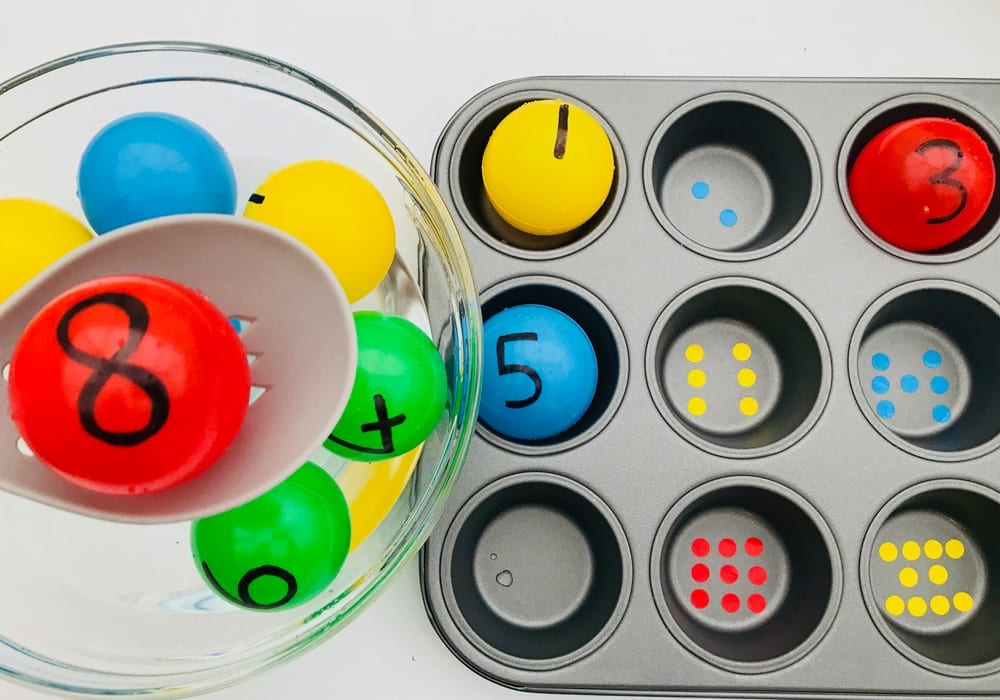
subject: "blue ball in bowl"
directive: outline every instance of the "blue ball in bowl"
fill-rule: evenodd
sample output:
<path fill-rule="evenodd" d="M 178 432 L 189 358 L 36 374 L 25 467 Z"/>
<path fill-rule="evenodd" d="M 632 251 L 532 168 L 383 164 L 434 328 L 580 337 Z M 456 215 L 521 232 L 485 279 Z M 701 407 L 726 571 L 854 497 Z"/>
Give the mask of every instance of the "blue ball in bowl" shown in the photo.
<path fill-rule="evenodd" d="M 142 112 L 119 118 L 102 128 L 88 144 L 80 161 L 78 173 L 78 193 L 85 216 L 97 235 L 140 221 L 176 214 L 234 214 L 237 203 L 236 179 L 234 169 L 223 147 L 207 130 L 186 118 L 162 112 Z"/>

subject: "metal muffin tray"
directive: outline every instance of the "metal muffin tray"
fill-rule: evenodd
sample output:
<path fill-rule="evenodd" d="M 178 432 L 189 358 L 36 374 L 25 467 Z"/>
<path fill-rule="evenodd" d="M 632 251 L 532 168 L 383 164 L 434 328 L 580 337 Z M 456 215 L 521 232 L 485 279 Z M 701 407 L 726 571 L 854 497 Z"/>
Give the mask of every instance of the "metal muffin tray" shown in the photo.
<path fill-rule="evenodd" d="M 484 321 L 512 304 L 539 303 L 564 311 L 589 334 L 598 358 L 597 390 L 589 409 L 572 428 L 552 439 L 519 443 L 481 424 L 451 498 L 420 559 L 426 611 L 442 639 L 463 663 L 499 684 L 527 691 L 741 697 L 1000 697 L 1000 270 L 1000 191 L 970 234 L 941 251 L 914 253 L 896 249 L 869 230 L 849 197 L 847 173 L 862 146 L 888 124 L 916 116 L 954 117 L 976 129 L 1000 164 L 1000 82 L 964 80 L 726 79 L 535 77 L 492 86 L 463 105 L 439 137 L 432 173 L 464 234 L 480 289 Z M 527 101 L 556 97 L 587 109 L 608 131 L 616 162 L 611 195 L 590 222 L 566 234 L 539 237 L 516 231 L 494 212 L 484 191 L 480 164 L 487 141 L 503 117 Z M 486 372 L 496 371 L 495 348 L 485 346 Z M 712 182 L 711 193 L 691 183 Z"/>

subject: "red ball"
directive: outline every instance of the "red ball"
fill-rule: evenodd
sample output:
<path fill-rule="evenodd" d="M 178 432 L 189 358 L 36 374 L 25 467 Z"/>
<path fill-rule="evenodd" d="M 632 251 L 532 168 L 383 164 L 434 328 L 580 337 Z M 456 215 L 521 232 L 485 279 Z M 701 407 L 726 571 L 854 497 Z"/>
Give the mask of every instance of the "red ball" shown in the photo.
<path fill-rule="evenodd" d="M 68 480 L 88 490 L 117 495 L 153 493 L 184 483 L 208 469 L 232 443 L 243 423 L 249 403 L 250 371 L 243 343 L 225 315 L 202 294 L 171 281 L 147 276 L 114 276 L 94 280 L 67 291 L 45 306 L 30 322 L 18 342 L 11 359 L 8 388 L 13 419 L 25 441 L 38 459 Z"/>
<path fill-rule="evenodd" d="M 975 130 L 953 119 L 939 118 L 915 118 L 896 123 L 883 130 L 864 146 L 853 165 L 848 178 L 850 196 L 859 215 L 872 231 L 891 245 L 910 252 L 925 252 L 939 249 L 957 241 L 974 229 L 986 212 L 994 193 L 996 173 L 992 155 L 986 143 Z"/>

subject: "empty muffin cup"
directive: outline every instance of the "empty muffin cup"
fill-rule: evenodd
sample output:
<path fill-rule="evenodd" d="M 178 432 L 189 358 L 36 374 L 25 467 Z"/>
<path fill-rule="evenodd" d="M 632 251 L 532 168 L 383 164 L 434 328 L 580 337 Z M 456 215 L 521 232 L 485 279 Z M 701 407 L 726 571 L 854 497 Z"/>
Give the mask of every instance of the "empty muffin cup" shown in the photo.
<path fill-rule="evenodd" d="M 1000 614 L 1000 590 L 994 582 L 1000 568 L 1000 494 L 979 484 L 954 480 L 945 480 L 916 485 L 896 497 L 879 512 L 864 542 L 862 557 L 862 585 L 868 611 L 885 638 L 906 657 L 933 671 L 956 676 L 980 676 L 1000 672 L 1000 638 L 996 627 Z"/>
<path fill-rule="evenodd" d="M 541 90 L 510 95 L 486 108 L 465 127 L 455 147 L 459 155 L 450 167 L 451 190 L 459 195 L 455 207 L 481 241 L 506 254 L 529 259 L 545 259 L 568 255 L 589 244 L 608 227 L 624 196 L 625 163 L 624 152 L 610 125 L 594 108 L 572 97 Z"/>
<path fill-rule="evenodd" d="M 819 201 L 819 160 L 805 130 L 788 114 L 772 103 L 748 94 L 724 93 L 700 97 L 687 103 L 668 116 L 654 134 L 644 168 L 646 194 L 660 224 L 681 243 L 708 256 L 726 260 L 746 260 L 769 255 L 791 243 L 805 228 Z"/>
<path fill-rule="evenodd" d="M 903 285 L 888 292 L 871 305 L 858 323 L 850 348 L 850 379 L 859 404 L 872 425 L 892 443 L 921 457 L 940 460 L 970 459 L 994 449 L 1000 441 L 1000 418 L 994 409 L 1000 397 L 1000 308 L 996 301 L 978 290 L 952 281 L 920 281 Z"/>
<path fill-rule="evenodd" d="M 609 423 L 624 395 L 628 371 L 628 356 L 623 331 L 605 304 L 596 295 L 565 279 L 545 276 L 523 276 L 502 282 L 484 291 L 481 297 L 485 349 L 479 419 L 479 435 L 498 446 L 514 452 L 536 455 L 571 449 L 593 438 Z"/>
<path fill-rule="evenodd" d="M 498 480 L 476 494 L 455 517 L 444 542 L 441 576 L 444 596 L 452 616 L 465 635 L 481 652 L 509 666 L 527 669 L 552 669 L 578 660 L 602 645 L 614 630 L 625 611 L 631 587 L 632 565 L 624 532 L 614 514 L 592 491 L 562 476 L 548 473 L 521 473 Z"/>
<path fill-rule="evenodd" d="M 839 555 L 831 532 L 816 510 L 797 494 L 782 485 L 759 478 L 731 477 L 702 485 L 685 496 L 667 514 L 655 537 L 651 570 L 655 600 L 663 621 L 678 640 L 695 654 L 727 670 L 744 673 L 770 672 L 799 660 L 819 641 L 830 625 L 841 597 L 842 579 Z"/>
<path fill-rule="evenodd" d="M 747 278 L 722 278 L 703 283 L 684 292 L 663 310 L 654 325 L 646 351 L 647 379 L 654 401 L 666 421 L 683 436 L 704 450 L 726 456 L 756 457 L 781 451 L 802 437 L 818 419 L 831 386 L 830 354 L 817 322 L 799 301 L 769 283 Z"/>

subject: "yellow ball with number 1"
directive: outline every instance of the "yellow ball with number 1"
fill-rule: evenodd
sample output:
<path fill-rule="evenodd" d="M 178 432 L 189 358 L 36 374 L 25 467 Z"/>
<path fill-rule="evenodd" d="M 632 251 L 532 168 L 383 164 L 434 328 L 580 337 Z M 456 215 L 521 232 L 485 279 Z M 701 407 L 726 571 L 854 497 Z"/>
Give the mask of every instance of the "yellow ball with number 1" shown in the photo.
<path fill-rule="evenodd" d="M 52 264 L 74 249 L 94 239 L 96 235 L 80 221 L 67 212 L 46 202 L 25 198 L 0 198 L 0 302 L 5 301 L 19 289 Z"/>
<path fill-rule="evenodd" d="M 598 121 L 583 108 L 561 100 L 545 99 L 527 102 L 514 110 L 499 123 L 487 143 L 482 160 L 482 175 L 485 192 L 494 209 L 508 223 L 519 230 L 533 235 L 557 235 L 571 231 L 583 225 L 599 211 L 609 196 L 613 183 L 615 168 L 615 158 L 607 133 Z"/>
<path fill-rule="evenodd" d="M 350 303 L 354 303 L 375 289 L 388 272 L 395 254 L 396 236 L 392 215 L 387 203 L 374 184 L 358 172 L 339 163 L 323 160 L 310 160 L 292 164 L 271 174 L 254 190 L 244 210 L 244 217 L 270 225 L 291 235 L 311 249 L 328 265 L 343 287 Z"/>

